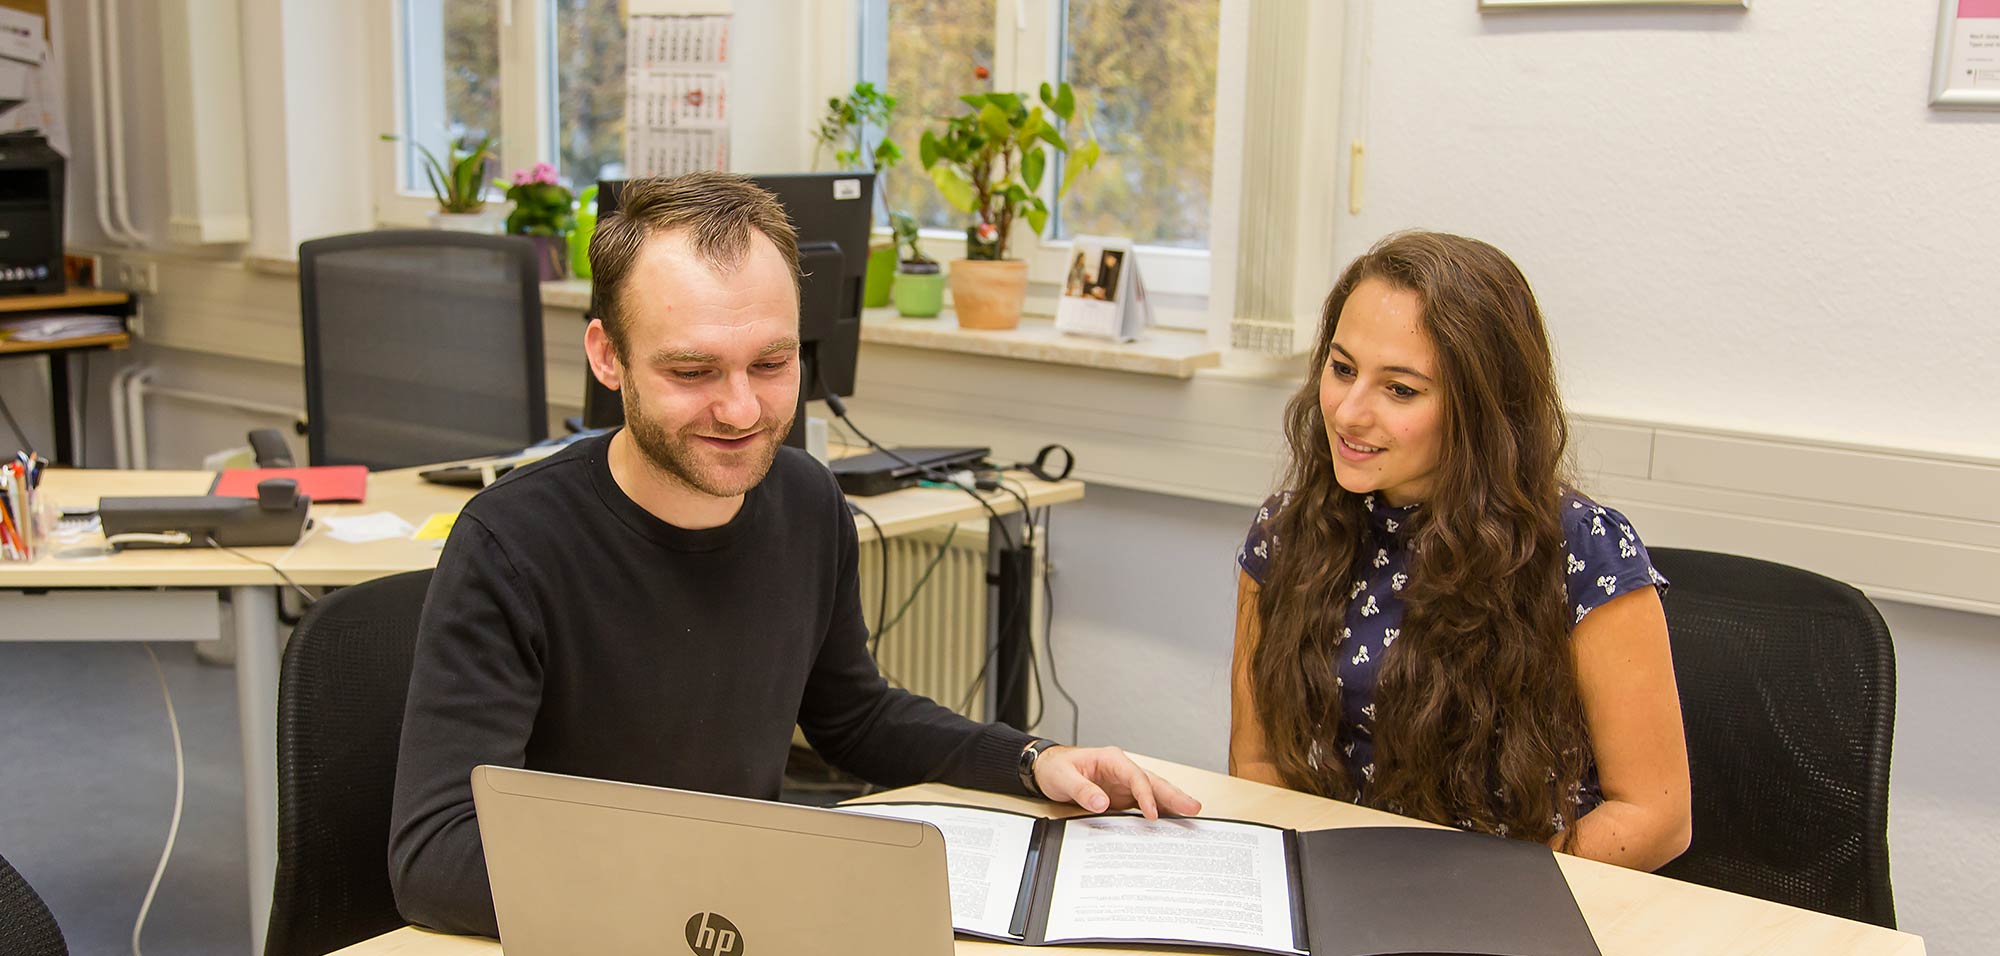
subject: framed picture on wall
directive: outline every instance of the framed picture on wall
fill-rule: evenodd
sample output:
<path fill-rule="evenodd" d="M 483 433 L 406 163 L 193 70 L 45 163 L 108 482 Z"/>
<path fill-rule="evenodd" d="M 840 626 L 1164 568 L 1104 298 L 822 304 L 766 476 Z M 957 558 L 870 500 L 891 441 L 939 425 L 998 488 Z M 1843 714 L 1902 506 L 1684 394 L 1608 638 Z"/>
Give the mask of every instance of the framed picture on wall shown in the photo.
<path fill-rule="evenodd" d="M 1749 0 L 1478 0 L 1481 11 L 1490 10 L 1538 9 L 1573 7 L 1724 7 L 1745 8 L 1749 7 Z"/>
<path fill-rule="evenodd" d="M 2000 109 L 2000 0 L 1941 0 L 1940 18 L 1931 92 L 1930 104 L 1936 108 Z"/>

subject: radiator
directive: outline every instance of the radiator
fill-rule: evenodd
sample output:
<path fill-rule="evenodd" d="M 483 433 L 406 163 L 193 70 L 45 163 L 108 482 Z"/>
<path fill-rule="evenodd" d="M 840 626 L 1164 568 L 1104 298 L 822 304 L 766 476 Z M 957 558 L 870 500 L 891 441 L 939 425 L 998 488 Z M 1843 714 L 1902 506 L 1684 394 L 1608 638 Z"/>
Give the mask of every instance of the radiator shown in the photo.
<path fill-rule="evenodd" d="M 981 669 L 986 651 L 988 590 L 986 582 L 987 529 L 984 521 L 962 522 L 946 543 L 947 531 L 941 530 L 898 536 L 887 540 L 887 612 L 892 618 L 933 559 L 944 552 L 931 576 L 892 631 L 877 645 L 877 665 L 892 683 L 956 709 L 973 690 L 970 704 L 961 711 L 974 719 L 984 719 L 987 698 L 984 677 L 975 691 L 972 686 Z M 883 574 L 883 550 L 873 541 L 860 545 L 860 595 L 871 634 L 876 633 Z"/>

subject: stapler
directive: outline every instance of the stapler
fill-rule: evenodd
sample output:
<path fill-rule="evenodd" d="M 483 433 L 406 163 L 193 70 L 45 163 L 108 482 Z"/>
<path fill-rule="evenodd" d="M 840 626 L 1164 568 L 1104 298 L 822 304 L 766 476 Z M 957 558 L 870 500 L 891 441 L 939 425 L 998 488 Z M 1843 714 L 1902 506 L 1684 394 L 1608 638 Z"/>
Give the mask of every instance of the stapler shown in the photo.
<path fill-rule="evenodd" d="M 290 479 L 268 479 L 257 484 L 257 498 L 212 496 L 101 497 L 98 512 L 107 544 L 115 548 L 161 548 L 217 545 L 229 547 L 286 546 L 298 542 L 306 526 L 311 497 L 299 493 L 297 482 Z"/>

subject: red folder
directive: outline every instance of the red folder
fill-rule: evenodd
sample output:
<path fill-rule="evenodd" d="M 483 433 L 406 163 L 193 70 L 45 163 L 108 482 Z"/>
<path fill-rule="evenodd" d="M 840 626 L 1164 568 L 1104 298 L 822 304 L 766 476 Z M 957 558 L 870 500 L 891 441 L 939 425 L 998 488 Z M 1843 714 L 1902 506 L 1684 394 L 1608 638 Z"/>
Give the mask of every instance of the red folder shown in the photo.
<path fill-rule="evenodd" d="M 345 465 L 295 468 L 247 469 L 226 469 L 220 472 L 210 491 L 210 495 L 256 498 L 258 483 L 266 479 L 283 478 L 297 480 L 299 494 L 308 496 L 315 502 L 361 502 L 365 499 L 368 471 L 363 465 Z"/>

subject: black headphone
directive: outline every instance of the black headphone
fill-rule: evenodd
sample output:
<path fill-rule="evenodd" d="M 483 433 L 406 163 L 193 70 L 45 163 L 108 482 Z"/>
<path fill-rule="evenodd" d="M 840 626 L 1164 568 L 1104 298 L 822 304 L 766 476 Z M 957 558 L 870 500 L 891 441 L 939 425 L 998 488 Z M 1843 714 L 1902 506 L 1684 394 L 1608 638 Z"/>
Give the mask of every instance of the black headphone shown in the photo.
<path fill-rule="evenodd" d="M 1031 462 L 1017 462 L 1004 468 L 1024 470 L 1038 479 L 1047 482 L 1059 482 L 1068 478 L 1074 468 L 1074 454 L 1064 446 L 1059 444 L 1050 444 L 1042 447 Z M 1061 453 L 1060 470 L 1051 472 L 1049 460 L 1055 453 Z"/>

